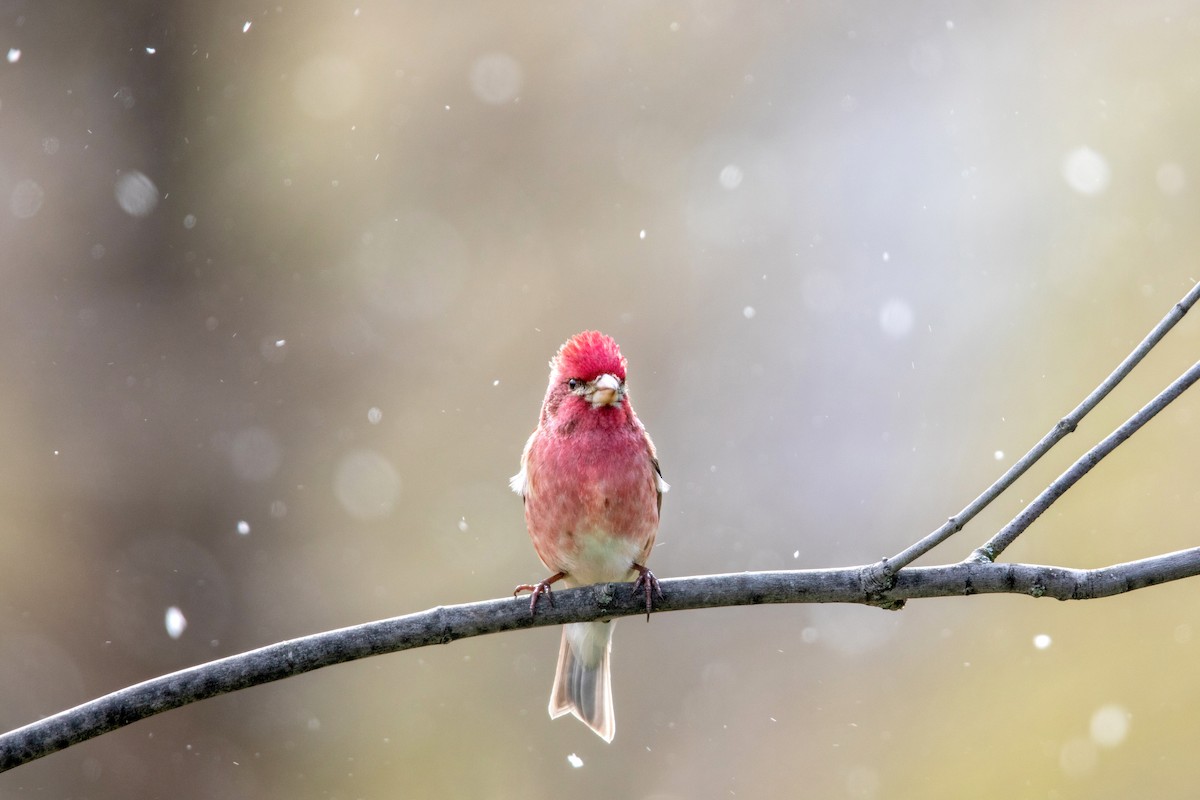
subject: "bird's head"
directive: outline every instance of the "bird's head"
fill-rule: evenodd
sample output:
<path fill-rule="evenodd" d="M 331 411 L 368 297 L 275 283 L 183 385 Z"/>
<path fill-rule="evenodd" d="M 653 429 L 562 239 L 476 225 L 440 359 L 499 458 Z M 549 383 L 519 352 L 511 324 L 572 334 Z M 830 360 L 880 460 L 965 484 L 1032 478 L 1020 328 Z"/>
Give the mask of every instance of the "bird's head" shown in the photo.
<path fill-rule="evenodd" d="M 613 338 L 595 331 L 585 331 L 574 336 L 562 345 L 550 363 L 550 380 L 543 410 L 543 421 L 550 417 L 562 423 L 568 419 L 577 420 L 587 411 L 610 409 L 630 413 L 626 387 L 626 362 Z"/>

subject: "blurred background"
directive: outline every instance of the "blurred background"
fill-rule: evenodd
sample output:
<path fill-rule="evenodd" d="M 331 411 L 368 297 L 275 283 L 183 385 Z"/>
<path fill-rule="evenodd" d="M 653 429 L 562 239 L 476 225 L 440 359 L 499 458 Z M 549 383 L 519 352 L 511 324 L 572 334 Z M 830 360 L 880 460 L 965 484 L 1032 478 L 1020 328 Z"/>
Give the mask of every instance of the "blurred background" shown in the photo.
<path fill-rule="evenodd" d="M 1193 284 L 1199 247 L 1200 9 L 1192 2 L 1021 3 L 470 3 L 12 2 L 0 16 L 0 725 L 5 730 L 152 676 L 295 636 L 448 604 L 498 597 L 544 576 L 507 483 L 537 416 L 551 354 L 571 333 L 596 327 L 616 337 L 630 361 L 630 390 L 672 484 L 652 565 L 659 576 L 862 564 L 899 551 L 964 506 L 1089 392 Z M 141 722 L 0 776 L 0 797 L 775 797 L 1177 797 L 1193 793 L 1200 699 L 1200 583 L 1186 581 L 1101 601 L 1067 604 L 1008 596 L 918 601 L 899 613 L 841 605 L 729 609 L 621 621 L 613 654 L 618 734 L 608 746 L 572 719 L 550 722 L 545 711 L 558 645 L 556 628 L 494 636 L 344 665 L 205 702 Z M 1091 568 L 1195 545 L 1197 395 L 1185 395 L 1068 494 L 1005 555 L 1010 559 Z M 958 560 L 983 541 L 1066 466 L 1194 361 L 1199 320 L 1189 317 L 1083 425 L 982 517 L 922 563 Z"/>

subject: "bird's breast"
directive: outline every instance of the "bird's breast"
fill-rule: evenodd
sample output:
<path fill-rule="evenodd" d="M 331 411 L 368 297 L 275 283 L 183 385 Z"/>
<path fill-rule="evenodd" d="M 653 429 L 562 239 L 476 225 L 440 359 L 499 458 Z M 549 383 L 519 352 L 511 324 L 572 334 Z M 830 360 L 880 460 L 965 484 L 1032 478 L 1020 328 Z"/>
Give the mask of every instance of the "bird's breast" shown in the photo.
<path fill-rule="evenodd" d="M 644 563 L 658 528 L 657 495 L 653 465 L 643 442 L 625 437 L 623 441 L 588 441 L 596 437 L 556 438 L 532 449 L 528 465 L 530 488 L 525 507 L 528 526 L 539 555 L 549 569 L 567 572 L 572 585 L 630 579 L 632 563 Z"/>

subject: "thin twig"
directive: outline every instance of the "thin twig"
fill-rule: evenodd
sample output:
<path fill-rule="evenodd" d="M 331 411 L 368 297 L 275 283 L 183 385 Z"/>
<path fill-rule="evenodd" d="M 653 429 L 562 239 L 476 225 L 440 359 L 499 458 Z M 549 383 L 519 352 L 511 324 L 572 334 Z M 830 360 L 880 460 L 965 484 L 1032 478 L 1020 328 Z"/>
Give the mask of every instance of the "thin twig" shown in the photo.
<path fill-rule="evenodd" d="M 154 678 L 0 735 L 0 771 L 5 771 L 153 715 L 197 701 L 344 662 L 492 633 L 645 613 L 644 598 L 631 590 L 632 584 L 603 584 L 555 593 L 555 606 L 543 605 L 532 618 L 525 598 L 510 598 L 446 607 L 290 640 Z M 1010 593 L 1067 600 L 1104 597 L 1200 574 L 1200 547 L 1099 569 L 1081 570 L 1041 565 L 974 563 L 911 568 L 901 572 L 881 600 L 891 608 L 911 599 L 997 593 Z M 841 602 L 879 604 L 880 598 L 867 583 L 871 566 L 834 569 L 726 574 L 662 580 L 663 598 L 656 602 L 656 612 L 773 603 Z"/>
<path fill-rule="evenodd" d="M 1098 463 L 1191 386 L 1200 378 L 1200 362 L 1197 362 L 1138 412 L 1080 458 L 1054 481 L 1020 513 L 986 543 L 974 551 L 966 561 L 993 561 L 1048 508 Z"/>
<path fill-rule="evenodd" d="M 882 565 L 889 575 L 901 569 L 954 535 L 1021 476 L 1065 436 L 1074 431 L 1081 420 L 1117 385 L 1174 326 L 1200 298 L 1200 282 L 1197 282 L 1186 294 L 1109 376 L 1071 412 L 1057 423 L 1042 439 L 986 490 L 957 514 L 951 517 L 939 528 L 894 556 L 884 561 Z"/>

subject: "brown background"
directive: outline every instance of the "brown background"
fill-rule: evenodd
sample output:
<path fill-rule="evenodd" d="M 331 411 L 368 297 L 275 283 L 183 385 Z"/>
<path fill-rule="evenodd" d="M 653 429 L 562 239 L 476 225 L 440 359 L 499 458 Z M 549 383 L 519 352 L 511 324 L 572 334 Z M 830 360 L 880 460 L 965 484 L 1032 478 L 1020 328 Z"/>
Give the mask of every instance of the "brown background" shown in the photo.
<path fill-rule="evenodd" d="M 10 728 L 144 678 L 281 639 L 443 604 L 495 597 L 542 575 L 506 481 L 537 415 L 548 358 L 567 335 L 591 326 L 615 335 L 630 360 L 631 389 L 672 484 L 652 565 L 660 576 L 862 563 L 897 551 L 958 510 L 1088 393 L 1197 278 L 1200 99 L 1200 20 L 1195 3 L 439 3 L 4 3 L 0 35 L 0 729 Z M 715 610 L 620 622 L 614 655 L 618 735 L 610 747 L 573 721 L 546 718 L 557 630 L 494 636 L 330 669 L 158 716 L 0 777 L 0 797 L 853 797 L 1176 797 L 1195 791 L 1200 613 L 1193 581 L 1082 605 L 1004 597 L 916 602 L 902 613 L 838 606 Z M 1195 545 L 1197 397 L 1186 395 L 1052 509 L 1008 554 L 1015 559 L 1091 567 Z M 1071 461 L 1196 359 L 1197 319 L 1190 319 L 1051 457 L 937 556 L 962 558 Z M 188 623 L 176 640 L 163 621 L 174 606 Z"/>

